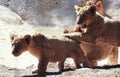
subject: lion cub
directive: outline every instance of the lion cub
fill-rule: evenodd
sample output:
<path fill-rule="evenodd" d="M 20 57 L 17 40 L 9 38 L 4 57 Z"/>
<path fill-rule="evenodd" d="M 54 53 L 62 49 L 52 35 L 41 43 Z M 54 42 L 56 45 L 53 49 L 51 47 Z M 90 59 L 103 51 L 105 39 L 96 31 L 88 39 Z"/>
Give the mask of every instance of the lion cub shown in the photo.
<path fill-rule="evenodd" d="M 59 62 L 58 66 L 61 73 L 64 68 L 64 63 L 65 59 L 69 57 L 73 58 L 77 68 L 80 67 L 80 63 L 84 63 L 83 64 L 84 67 L 88 67 L 90 66 L 89 62 L 84 53 L 77 42 L 64 37 L 65 36 L 57 37 L 53 37 L 49 38 L 41 34 L 36 34 L 34 35 L 26 35 L 22 37 L 15 36 L 11 36 L 12 44 L 13 47 L 12 54 L 17 57 L 18 56 L 22 54 L 23 52 L 28 51 L 33 55 L 38 58 L 39 61 L 38 68 L 34 73 L 43 72 L 45 72 L 47 68 L 48 62 L 55 62 L 59 61 Z"/>

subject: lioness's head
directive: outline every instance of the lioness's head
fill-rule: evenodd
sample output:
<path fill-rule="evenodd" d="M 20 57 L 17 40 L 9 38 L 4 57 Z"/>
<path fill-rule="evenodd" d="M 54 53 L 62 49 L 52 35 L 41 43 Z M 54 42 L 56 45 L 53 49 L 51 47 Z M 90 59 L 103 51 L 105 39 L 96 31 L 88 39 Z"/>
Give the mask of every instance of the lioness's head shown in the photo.
<path fill-rule="evenodd" d="M 18 56 L 22 54 L 23 52 L 28 50 L 29 42 L 30 44 L 31 36 L 29 35 L 25 35 L 24 37 L 20 37 L 13 35 L 11 35 L 12 49 L 12 54 L 17 57 Z"/>
<path fill-rule="evenodd" d="M 95 22 L 93 21 L 96 15 L 96 7 L 93 5 L 89 5 L 88 7 L 88 5 L 81 7 L 77 5 L 75 5 L 75 9 L 77 14 L 77 25 L 80 26 L 82 32 L 83 30 L 84 34 L 87 30 L 87 26 L 88 28 L 89 26 L 92 22 Z"/>

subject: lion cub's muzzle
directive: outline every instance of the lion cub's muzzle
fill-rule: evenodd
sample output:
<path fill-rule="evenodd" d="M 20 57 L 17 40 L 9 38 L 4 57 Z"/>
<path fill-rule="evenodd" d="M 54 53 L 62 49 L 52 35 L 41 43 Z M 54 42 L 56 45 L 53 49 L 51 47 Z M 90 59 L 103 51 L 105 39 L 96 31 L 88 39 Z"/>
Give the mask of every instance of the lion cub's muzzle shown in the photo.
<path fill-rule="evenodd" d="M 12 49 L 12 54 L 16 57 L 20 55 L 21 53 L 19 51 L 19 46 L 15 46 L 13 45 L 11 49 Z"/>

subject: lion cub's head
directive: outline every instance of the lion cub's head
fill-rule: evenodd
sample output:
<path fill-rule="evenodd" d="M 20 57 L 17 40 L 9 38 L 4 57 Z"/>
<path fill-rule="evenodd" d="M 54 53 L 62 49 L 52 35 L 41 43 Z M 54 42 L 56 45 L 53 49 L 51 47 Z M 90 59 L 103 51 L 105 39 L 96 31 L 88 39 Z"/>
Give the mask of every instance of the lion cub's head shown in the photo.
<path fill-rule="evenodd" d="M 88 5 L 81 7 L 77 5 L 75 5 L 75 9 L 77 14 L 77 25 L 79 25 L 82 30 L 81 31 L 86 31 L 86 30 L 89 24 L 90 25 L 92 23 L 96 15 L 96 7 L 93 5 L 89 5 L 88 7 Z M 84 32 L 84 33 L 85 33 L 86 32 Z"/>
<path fill-rule="evenodd" d="M 31 36 L 29 35 L 25 35 L 24 37 L 20 37 L 13 35 L 11 35 L 12 47 L 12 54 L 17 57 L 18 56 L 22 54 L 23 52 L 28 50 L 29 42 L 30 44 Z"/>

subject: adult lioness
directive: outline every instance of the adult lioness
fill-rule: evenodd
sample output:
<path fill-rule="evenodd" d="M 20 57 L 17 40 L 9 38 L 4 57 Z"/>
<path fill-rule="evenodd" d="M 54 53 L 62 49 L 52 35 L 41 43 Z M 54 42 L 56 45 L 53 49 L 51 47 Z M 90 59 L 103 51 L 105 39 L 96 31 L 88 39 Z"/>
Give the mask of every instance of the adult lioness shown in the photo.
<path fill-rule="evenodd" d="M 76 37 L 76 39 L 86 42 L 99 43 L 103 43 L 115 46 L 120 46 L 120 22 L 109 18 L 107 17 L 105 17 L 96 12 L 96 7 L 93 5 L 89 5 L 91 6 L 78 7 L 80 6 L 75 6 L 77 13 L 77 25 L 81 28 L 79 28 L 82 34 L 82 37 L 77 35 L 74 35 L 75 38 L 73 39 L 75 40 Z M 69 37 L 72 37 L 73 38 L 72 36 Z"/>
<path fill-rule="evenodd" d="M 67 57 L 70 57 L 74 59 L 76 66 L 76 67 L 80 67 L 80 65 L 82 62 L 84 67 L 89 67 L 90 65 L 89 61 L 88 60 L 84 54 L 84 53 L 77 42 L 75 41 L 62 36 L 60 37 L 53 37 L 49 38 L 41 34 L 37 34 L 33 35 L 27 35 L 18 37 L 17 35 L 17 37 L 13 36 L 11 36 L 13 49 L 12 54 L 17 57 L 18 56 L 22 54 L 23 52 L 28 51 L 33 55 L 38 58 L 39 61 L 38 68 L 34 73 L 39 72 L 44 72 L 46 71 L 48 62 L 54 62 L 59 61 L 58 67 L 59 66 L 60 71 L 61 73 L 64 68 L 64 62 Z"/>
<path fill-rule="evenodd" d="M 96 12 L 96 7 L 93 5 L 89 6 L 86 6 L 82 7 L 76 6 L 77 16 L 78 14 L 77 19 L 78 17 L 77 23 L 80 27 L 80 29 L 84 38 L 87 36 L 91 37 L 91 39 L 92 37 L 91 42 L 98 43 L 104 43 L 115 46 L 120 46 L 120 22 L 109 18 L 107 17 L 105 17 Z"/>

